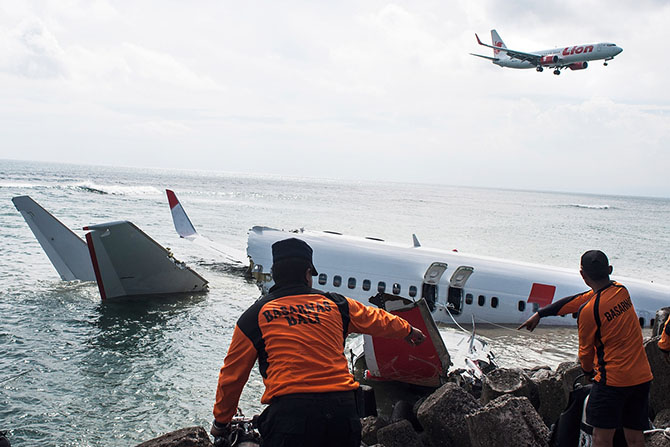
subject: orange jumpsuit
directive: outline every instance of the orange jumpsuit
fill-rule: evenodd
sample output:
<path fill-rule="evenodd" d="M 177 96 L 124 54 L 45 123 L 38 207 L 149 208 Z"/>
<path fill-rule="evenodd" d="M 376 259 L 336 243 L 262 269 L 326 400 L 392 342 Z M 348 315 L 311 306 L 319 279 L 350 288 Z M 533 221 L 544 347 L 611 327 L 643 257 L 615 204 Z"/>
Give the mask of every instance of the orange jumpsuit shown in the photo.
<path fill-rule="evenodd" d="M 670 352 L 670 318 L 668 318 L 664 326 L 658 345 L 660 349 L 666 352 Z"/>
<path fill-rule="evenodd" d="M 411 332 L 411 325 L 404 320 L 381 309 L 373 308 L 335 293 L 326 293 L 301 285 L 273 287 L 268 295 L 258 301 L 243 313 L 236 325 L 230 346 L 219 375 L 214 412 L 215 420 L 220 423 L 228 423 L 236 413 L 241 392 L 257 359 L 266 390 L 260 402 L 267 404 L 275 397 L 295 393 L 318 393 L 356 390 L 359 385 L 350 373 L 343 349 L 346 336 L 351 333 L 361 333 L 390 338 L 404 338 Z"/>
<path fill-rule="evenodd" d="M 583 370 L 587 371 L 596 370 L 594 380 L 604 385 L 619 387 L 627 387 L 644 383 L 653 379 L 651 371 L 643 345 L 643 338 L 638 318 L 627 290 L 623 285 L 614 282 L 602 289 L 592 293 L 592 298 L 581 308 L 578 319 L 579 343 L 579 359 Z"/>

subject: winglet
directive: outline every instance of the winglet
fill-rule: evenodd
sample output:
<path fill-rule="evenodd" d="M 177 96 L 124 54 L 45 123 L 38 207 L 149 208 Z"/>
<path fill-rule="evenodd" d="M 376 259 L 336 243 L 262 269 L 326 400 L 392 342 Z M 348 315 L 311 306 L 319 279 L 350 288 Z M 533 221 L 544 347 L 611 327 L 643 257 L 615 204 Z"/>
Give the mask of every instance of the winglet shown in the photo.
<path fill-rule="evenodd" d="M 413 246 L 416 247 L 420 247 L 421 245 L 416 235 L 417 234 L 413 234 L 412 236 L 413 240 Z"/>
<path fill-rule="evenodd" d="M 485 45 L 480 39 L 477 34 L 476 32 L 475 34 L 478 44 L 482 45 L 486 46 Z"/>
<path fill-rule="evenodd" d="M 166 189 L 166 191 L 174 225 L 177 232 L 181 238 L 189 238 L 197 235 L 197 232 L 176 196 L 172 190 Z"/>

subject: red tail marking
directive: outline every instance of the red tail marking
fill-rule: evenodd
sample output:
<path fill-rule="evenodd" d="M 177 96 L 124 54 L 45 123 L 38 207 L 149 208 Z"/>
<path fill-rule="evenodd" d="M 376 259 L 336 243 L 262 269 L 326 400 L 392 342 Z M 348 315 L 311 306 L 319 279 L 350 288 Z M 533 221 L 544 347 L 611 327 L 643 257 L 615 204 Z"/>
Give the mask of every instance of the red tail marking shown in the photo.
<path fill-rule="evenodd" d="M 179 202 L 175 194 L 172 190 L 166 189 L 169 205 L 171 209 L 175 207 Z"/>
<path fill-rule="evenodd" d="M 90 233 L 86 233 L 86 238 L 87 244 L 93 267 L 96 278 L 96 280 L 102 300 L 106 300 L 106 295 L 103 284 L 102 278 L 99 267 L 93 244 L 92 238 Z"/>

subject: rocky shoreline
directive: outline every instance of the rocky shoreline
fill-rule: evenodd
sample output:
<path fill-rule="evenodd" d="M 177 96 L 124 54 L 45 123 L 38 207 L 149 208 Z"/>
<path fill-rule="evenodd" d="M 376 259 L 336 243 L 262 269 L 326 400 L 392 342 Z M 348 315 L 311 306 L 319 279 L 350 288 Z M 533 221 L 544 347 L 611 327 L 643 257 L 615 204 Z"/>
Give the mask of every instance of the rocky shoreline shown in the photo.
<path fill-rule="evenodd" d="M 417 393 L 410 399 L 405 389 L 402 394 L 403 400 L 397 400 L 389 415 L 368 416 L 362 419 L 364 445 L 378 447 L 501 447 L 513 446 L 545 447 L 550 445 L 550 428 L 567 406 L 569 395 L 577 378 L 582 373 L 579 364 L 566 362 L 553 371 L 548 367 L 539 367 L 528 370 L 508 368 L 498 368 L 486 373 L 480 389 L 460 382 L 458 374 L 451 374 L 445 384 L 430 393 Z M 651 389 L 650 404 L 656 427 L 670 427 L 670 360 L 657 346 L 658 336 L 645 341 L 645 348 L 654 377 Z M 213 444 L 203 427 L 192 427 L 173 432 L 140 444 L 136 447 L 207 447 Z M 646 436 L 646 447 L 670 447 L 670 440 L 661 433 Z"/>

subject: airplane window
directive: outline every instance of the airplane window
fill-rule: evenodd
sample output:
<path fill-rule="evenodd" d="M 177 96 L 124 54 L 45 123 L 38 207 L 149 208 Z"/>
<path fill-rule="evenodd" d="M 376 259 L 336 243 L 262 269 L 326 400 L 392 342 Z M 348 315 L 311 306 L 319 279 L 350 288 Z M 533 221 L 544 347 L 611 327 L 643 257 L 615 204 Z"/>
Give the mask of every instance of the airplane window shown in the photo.
<path fill-rule="evenodd" d="M 370 290 L 371 286 L 371 281 L 367 279 L 364 279 L 362 285 L 362 289 L 366 291 Z"/>
<path fill-rule="evenodd" d="M 572 313 L 572 315 L 573 319 L 577 319 L 579 314 L 577 313 L 579 312 L 574 312 L 576 313 Z"/>
<path fill-rule="evenodd" d="M 350 277 L 348 280 L 348 288 L 350 289 L 354 289 L 356 286 L 356 280 L 354 277 Z"/>
<path fill-rule="evenodd" d="M 399 295 L 401 291 L 401 287 L 399 283 L 394 283 L 392 289 L 394 295 Z"/>
<path fill-rule="evenodd" d="M 415 286 L 410 286 L 409 289 L 409 296 L 411 297 L 415 297 L 417 294 L 417 287 Z"/>
<path fill-rule="evenodd" d="M 385 282 L 381 281 L 378 284 L 378 292 L 383 293 L 385 292 L 386 285 Z"/>
<path fill-rule="evenodd" d="M 342 280 L 341 276 L 337 275 L 336 274 L 333 278 L 333 286 L 338 287 L 340 287 Z"/>
<path fill-rule="evenodd" d="M 481 295 L 479 295 L 478 300 L 478 305 L 480 306 L 484 306 L 485 302 L 485 296 Z"/>
<path fill-rule="evenodd" d="M 532 303 L 532 308 L 533 312 L 537 312 L 539 309 L 539 304 L 537 303 Z"/>
<path fill-rule="evenodd" d="M 465 300 L 466 304 L 471 305 L 473 302 L 473 295 L 469 293 L 465 295 L 467 296 L 466 297 Z"/>
<path fill-rule="evenodd" d="M 496 298 L 495 296 L 491 298 L 491 307 L 493 308 L 497 308 L 498 306 L 499 301 L 497 296 Z"/>
<path fill-rule="evenodd" d="M 318 283 L 321 285 L 325 285 L 327 282 L 327 274 L 323 273 L 321 273 L 318 278 Z"/>
<path fill-rule="evenodd" d="M 639 321 L 640 327 L 644 328 L 645 319 L 641 317 L 640 316 Z"/>
<path fill-rule="evenodd" d="M 521 313 L 522 312 L 525 310 L 526 305 L 525 301 L 518 301 L 518 309 Z"/>

